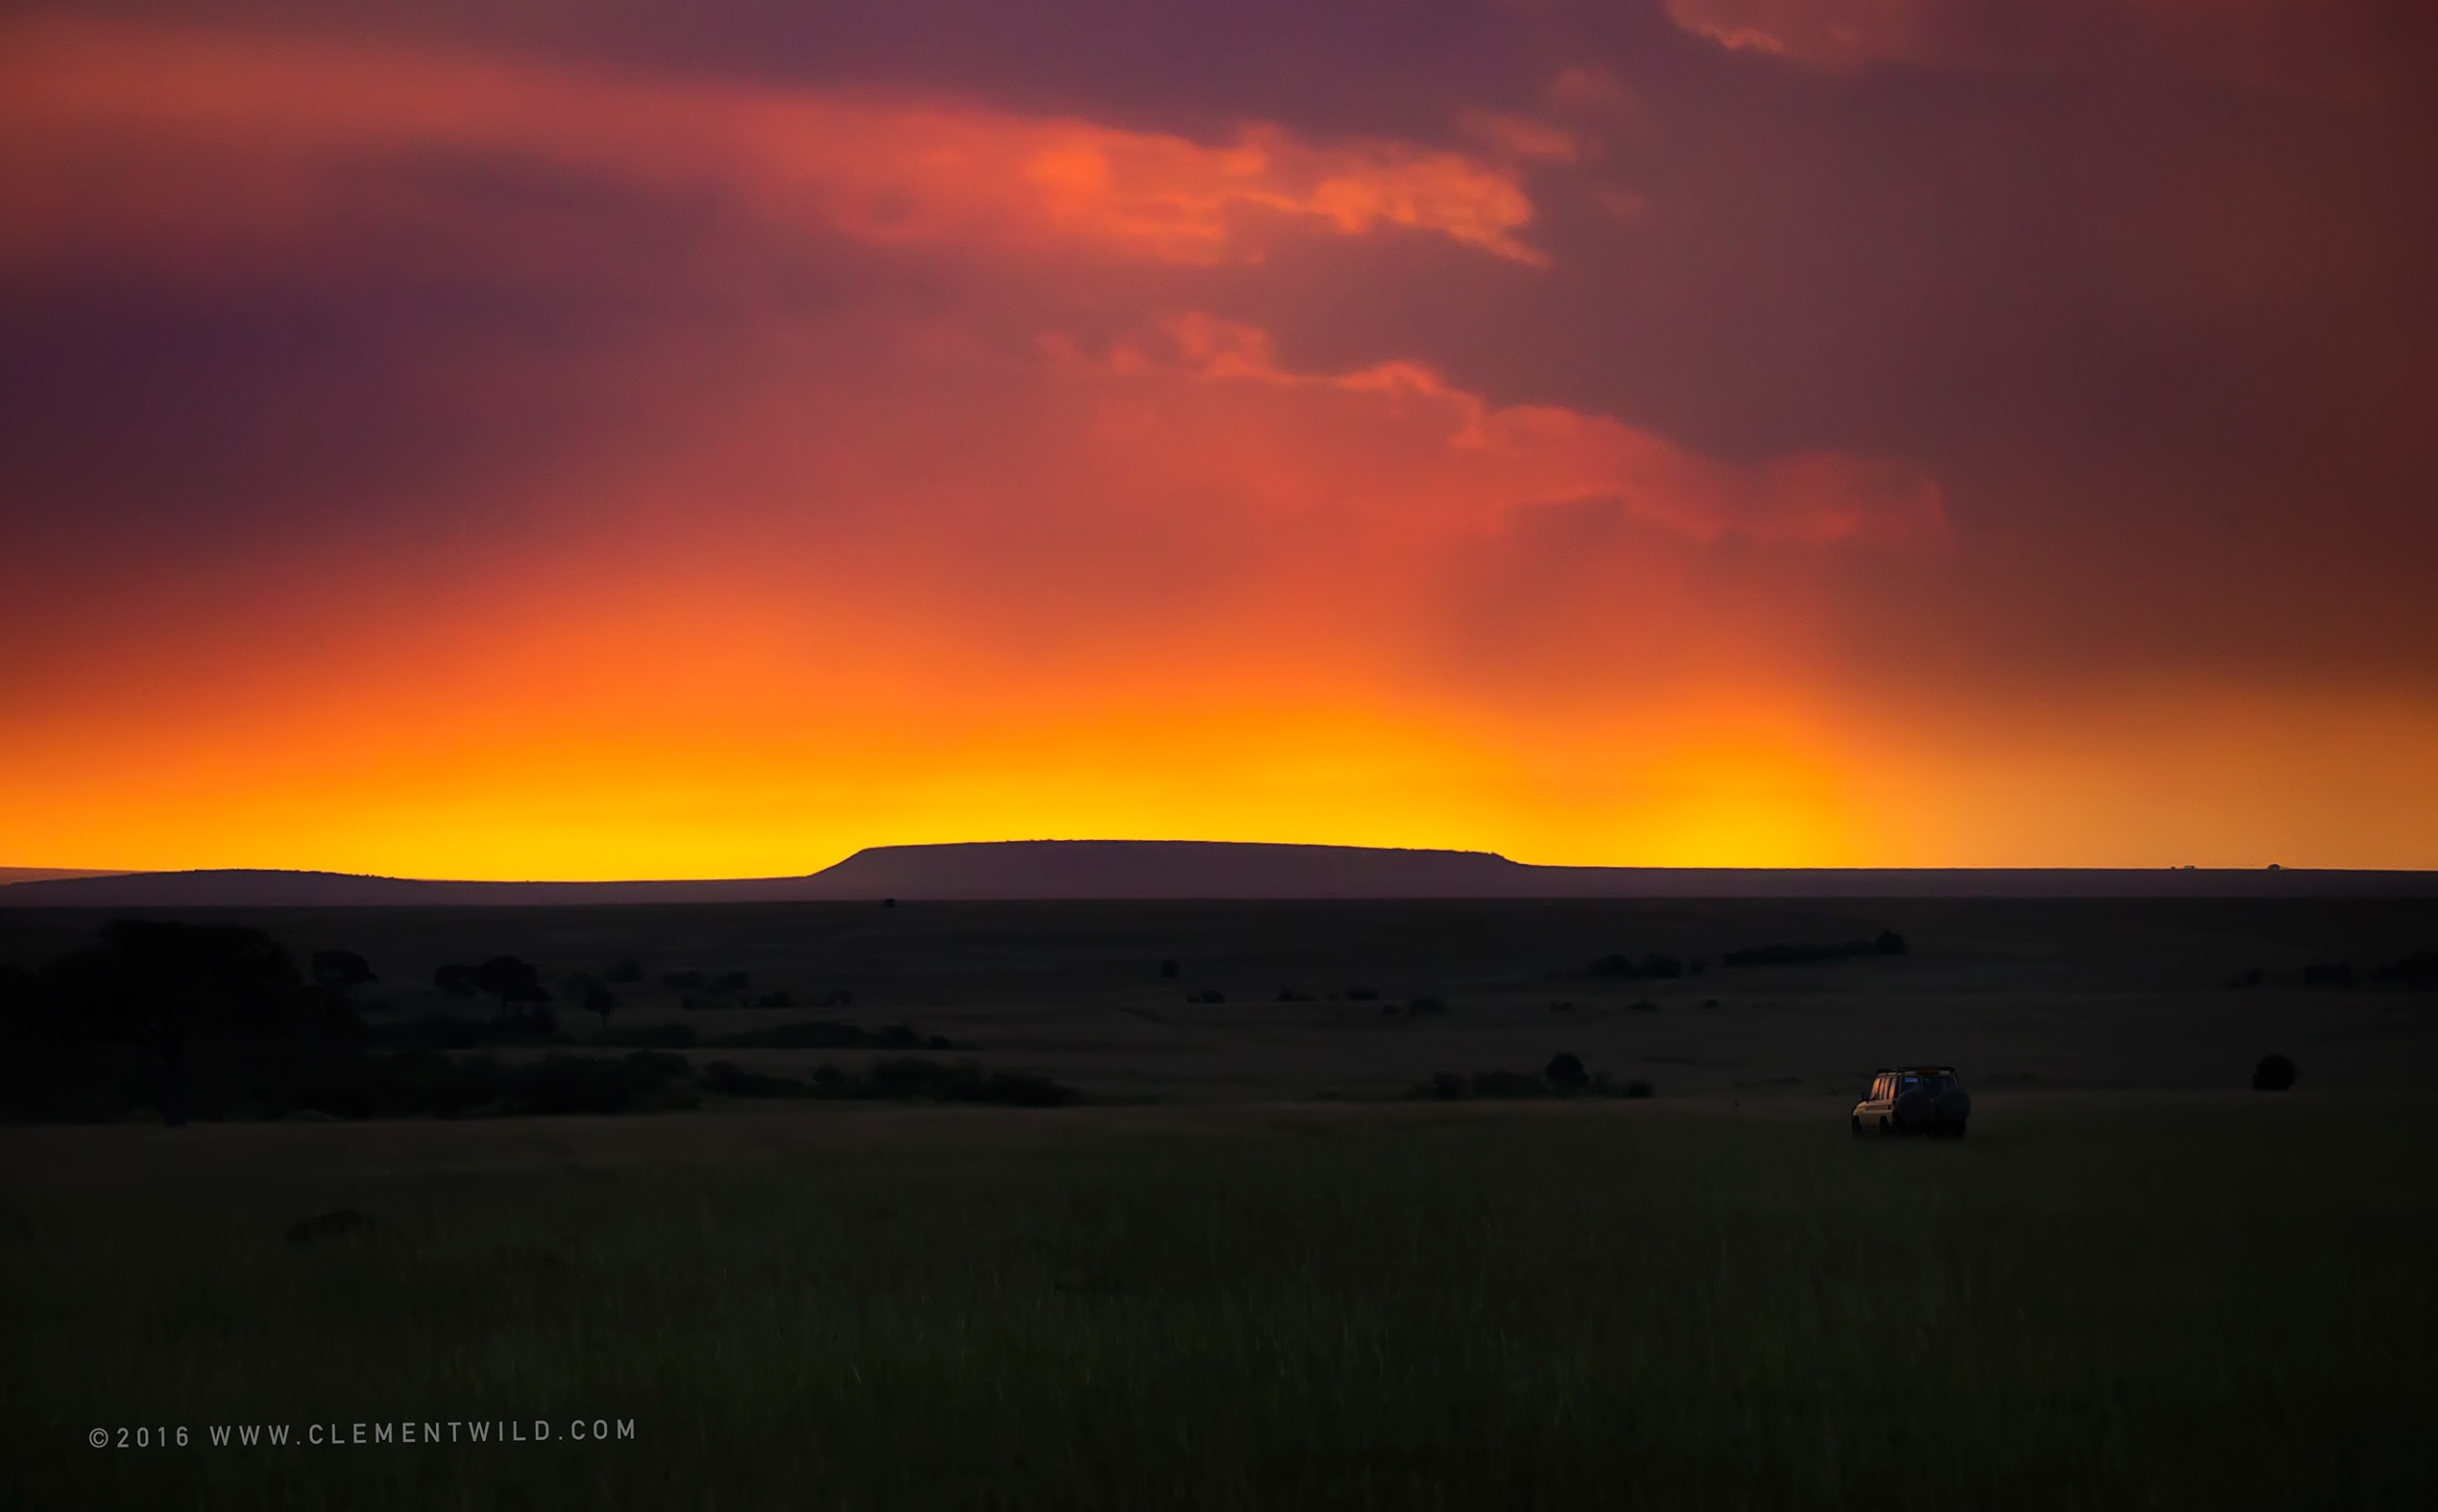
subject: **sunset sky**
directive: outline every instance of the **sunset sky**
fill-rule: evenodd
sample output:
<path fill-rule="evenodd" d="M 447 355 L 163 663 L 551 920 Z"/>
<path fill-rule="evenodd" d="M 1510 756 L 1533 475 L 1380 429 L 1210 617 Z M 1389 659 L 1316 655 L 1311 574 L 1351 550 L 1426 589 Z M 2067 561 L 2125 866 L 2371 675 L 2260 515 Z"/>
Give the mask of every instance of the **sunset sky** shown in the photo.
<path fill-rule="evenodd" d="M 1544 863 L 2438 867 L 2438 7 L 2422 0 L 1617 0 L 1200 6 L 502 0 L 168 0 L 0 12 L 0 865 L 297 867 L 466 878 L 802 874 L 873 843 L 1041 837 L 1165 837 L 1465 847 Z"/>

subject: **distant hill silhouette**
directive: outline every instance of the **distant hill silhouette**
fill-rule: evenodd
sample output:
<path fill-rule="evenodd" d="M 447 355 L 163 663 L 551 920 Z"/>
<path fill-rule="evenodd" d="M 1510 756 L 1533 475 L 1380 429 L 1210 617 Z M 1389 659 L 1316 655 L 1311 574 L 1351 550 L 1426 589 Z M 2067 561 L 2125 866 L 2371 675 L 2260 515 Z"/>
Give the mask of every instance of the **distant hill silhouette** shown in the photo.
<path fill-rule="evenodd" d="M 48 868 L 28 867 L 0 867 L 0 886 L 25 882 L 64 878 L 127 875 L 122 872 L 101 869 Z"/>
<path fill-rule="evenodd" d="M 806 900 L 1749 897 L 2438 897 L 2438 872 L 2281 870 L 1595 868 L 1525 865 L 1490 852 L 1198 841 L 1043 840 L 875 847 L 810 876 L 764 878 L 613 882 L 487 882 L 405 879 L 318 872 L 233 870 L 52 876 L 0 884 L 0 905 L 94 907 L 623 904 Z"/>

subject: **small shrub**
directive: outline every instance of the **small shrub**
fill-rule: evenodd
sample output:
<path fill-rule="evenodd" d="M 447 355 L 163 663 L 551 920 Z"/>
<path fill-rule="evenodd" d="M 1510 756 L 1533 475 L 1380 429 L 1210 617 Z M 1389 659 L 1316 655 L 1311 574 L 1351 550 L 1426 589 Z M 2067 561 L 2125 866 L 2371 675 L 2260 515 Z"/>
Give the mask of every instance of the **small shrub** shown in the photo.
<path fill-rule="evenodd" d="M 377 978 L 365 957 L 355 952 L 342 949 L 326 949 L 313 951 L 309 958 L 309 973 L 312 980 L 322 986 L 344 992 L 371 983 Z"/>
<path fill-rule="evenodd" d="M 372 1236 L 378 1227 L 371 1217 L 360 1211 L 344 1209 L 315 1214 L 299 1220 L 288 1228 L 285 1236 L 288 1244 L 301 1248 L 345 1236 Z"/>
<path fill-rule="evenodd" d="M 2438 988 L 2438 951 L 2425 950 L 2416 952 L 2393 963 L 2379 967 L 2373 972 L 2373 979 L 2378 982 L 2416 989 Z"/>
<path fill-rule="evenodd" d="M 1472 1098 L 1490 1100 L 1540 1099 L 1555 1095 L 1647 1099 L 1654 1094 L 1651 1083 L 1637 1079 L 1620 1085 L 1604 1073 L 1589 1073 L 1578 1056 L 1560 1053 L 1541 1074 L 1494 1070 L 1470 1074 L 1443 1071 L 1411 1090 L 1410 1096 L 1442 1100 Z"/>
<path fill-rule="evenodd" d="M 762 1008 L 791 1008 L 797 1006 L 792 995 L 783 989 L 760 995 L 756 1000 L 756 1006 Z"/>
<path fill-rule="evenodd" d="M 628 1064 L 666 1078 L 686 1078 L 691 1076 L 691 1064 L 686 1057 L 663 1050 L 643 1050 L 626 1057 Z"/>
<path fill-rule="evenodd" d="M 499 1018 L 476 1019 L 448 1014 L 422 1014 L 385 1025 L 371 1036 L 378 1044 L 402 1049 L 465 1049 L 484 1045 L 549 1043 L 557 1033 L 556 1016 L 545 1009 Z"/>
<path fill-rule="evenodd" d="M 682 1023 L 664 1023 L 603 1030 L 591 1038 L 591 1044 L 606 1046 L 667 1049 L 689 1048 L 698 1043 L 698 1036 L 692 1025 Z"/>
<path fill-rule="evenodd" d="M 1648 978 L 1672 979 L 1683 974 L 1684 964 L 1676 957 L 1657 953 L 1647 953 L 1637 959 L 1621 952 L 1613 952 L 1590 963 L 1584 974 L 1592 977 L 1629 980 Z"/>
<path fill-rule="evenodd" d="M 1722 960 L 1728 967 L 1742 967 L 1823 964 L 1871 955 L 1899 955 L 1908 953 L 1908 947 L 1902 936 L 1885 929 L 1873 939 L 1828 943 L 1781 943 L 1747 948 L 1727 952 Z"/>
<path fill-rule="evenodd" d="M 1550 1092 L 1549 1083 L 1543 1077 L 1528 1073 L 1504 1071 L 1484 1071 L 1473 1075 L 1471 1090 L 1475 1096 L 1486 1098 L 1531 1098 L 1546 1096 Z"/>
<path fill-rule="evenodd" d="M 707 1089 L 721 1095 L 746 1097 L 806 1097 L 813 1094 L 813 1088 L 802 1080 L 749 1071 L 729 1061 L 712 1062 L 702 1069 L 701 1082 Z"/>
<path fill-rule="evenodd" d="M 974 1090 L 970 1101 L 995 1105 L 1034 1108 L 1067 1106 L 1083 1101 L 1079 1092 L 1050 1078 L 1030 1073 L 998 1072 L 988 1076 Z"/>
<path fill-rule="evenodd" d="M 1220 1004 L 1226 1001 L 1225 994 L 1213 990 L 1188 995 L 1186 1001 L 1191 1004 Z"/>
<path fill-rule="evenodd" d="M 709 1038 L 701 1043 L 717 1047 L 766 1048 L 954 1048 L 944 1037 L 922 1035 L 909 1024 L 901 1023 L 872 1030 L 851 1023 L 814 1020 L 800 1020 Z"/>
<path fill-rule="evenodd" d="M 621 1113 L 637 1108 L 670 1078 L 664 1067 L 675 1058 L 640 1051 L 638 1055 L 615 1060 L 603 1057 L 554 1055 L 517 1069 L 513 1076 L 507 1098 L 511 1111 L 546 1115 Z"/>
<path fill-rule="evenodd" d="M 2298 1073 L 2297 1065 L 2284 1055 L 2273 1053 L 2264 1057 L 2257 1064 L 2252 1076 L 2252 1086 L 2256 1091 L 2270 1092 L 2283 1092 L 2289 1090 L 2296 1084 Z"/>

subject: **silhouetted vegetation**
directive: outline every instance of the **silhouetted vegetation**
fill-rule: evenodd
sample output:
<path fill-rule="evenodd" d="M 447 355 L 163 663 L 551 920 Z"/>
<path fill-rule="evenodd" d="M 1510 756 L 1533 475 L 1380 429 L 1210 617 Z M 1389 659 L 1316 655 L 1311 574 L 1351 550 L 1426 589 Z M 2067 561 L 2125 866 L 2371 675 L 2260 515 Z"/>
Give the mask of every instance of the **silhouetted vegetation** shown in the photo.
<path fill-rule="evenodd" d="M 1343 993 L 1348 1001 L 1362 1002 L 1376 1000 L 1379 996 L 1378 989 L 1368 986 L 1348 986 Z"/>
<path fill-rule="evenodd" d="M 1645 1080 L 1615 1081 L 1605 1073 L 1593 1073 L 1572 1052 L 1559 1052 L 1540 1073 L 1490 1070 L 1471 1073 L 1440 1072 L 1409 1093 L 1420 1098 L 1505 1100 L 1581 1096 L 1641 1099 L 1654 1096 L 1653 1085 Z"/>
<path fill-rule="evenodd" d="M 2352 988 L 2354 984 L 2354 973 L 2350 964 L 2338 962 L 2323 962 L 2305 965 L 2302 977 L 2306 986 Z"/>
<path fill-rule="evenodd" d="M 776 989 L 757 995 L 748 1001 L 740 998 L 736 1005 L 766 1009 L 777 1009 L 852 1007 L 854 998 L 852 992 L 841 987 L 820 996 L 807 995 L 801 998 L 788 989 Z"/>
<path fill-rule="evenodd" d="M 951 1066 L 912 1057 L 877 1062 L 860 1075 L 824 1065 L 808 1080 L 755 1072 L 721 1060 L 704 1068 L 700 1080 L 705 1089 L 723 1095 L 770 1098 L 955 1102 L 1025 1107 L 1067 1106 L 1084 1101 L 1079 1092 L 1049 1078 L 1027 1073 L 985 1072 L 969 1064 Z"/>
<path fill-rule="evenodd" d="M 1684 974 L 1684 963 L 1675 956 L 1649 952 L 1636 959 L 1622 952 L 1613 952 L 1593 961 L 1583 972 L 1590 977 L 1633 980 L 1648 978 L 1672 979 Z"/>
<path fill-rule="evenodd" d="M 544 1012 L 543 1006 L 554 1000 L 552 995 L 543 986 L 539 968 L 515 956 L 500 955 L 490 958 L 477 965 L 448 964 L 436 969 L 433 977 L 434 985 L 450 995 L 470 998 L 482 995 L 492 997 L 501 1018 L 531 1017 Z"/>
<path fill-rule="evenodd" d="M 7 1014 L 6 1096 L 9 1116 L 112 1116 L 133 1106 L 154 1106 L 172 1124 L 215 1101 L 220 1083 L 255 1059 L 281 1061 L 352 1046 L 361 1040 L 362 1024 L 336 989 L 306 987 L 284 948 L 261 931 L 246 927 L 129 919 L 109 923 L 98 943 L 53 960 L 31 976 L 15 973 Z"/>
<path fill-rule="evenodd" d="M 572 998 L 586 1011 L 596 1014 L 606 1031 L 612 1014 L 617 1006 L 617 998 L 607 986 L 588 975 L 579 973 L 565 984 Z"/>
<path fill-rule="evenodd" d="M 1173 979 L 1178 976 L 1180 968 L 1178 962 L 1173 959 L 1164 959 L 1158 963 L 1158 972 L 1163 979 Z"/>
<path fill-rule="evenodd" d="M 605 980 L 614 985 L 640 985 L 645 980 L 645 973 L 641 964 L 634 958 L 626 957 L 614 964 L 604 974 Z"/>
<path fill-rule="evenodd" d="M 2299 1072 L 2295 1063 L 2284 1055 L 2273 1053 L 2264 1057 L 2257 1064 L 2252 1076 L 2252 1086 L 2256 1091 L 2281 1092 L 2289 1090 L 2296 1084 Z"/>
<path fill-rule="evenodd" d="M 1909 946 L 1903 936 L 1893 930 L 1884 930 L 1872 939 L 1831 943 L 1774 944 L 1730 950 L 1721 960 L 1728 967 L 1776 966 L 1826 963 L 1871 955 L 1895 956 L 1909 953 Z"/>
<path fill-rule="evenodd" d="M 2378 983 L 2425 990 L 2438 988 L 2438 951 L 2424 950 L 2416 952 L 2398 961 L 2376 968 L 2371 978 Z"/>
<path fill-rule="evenodd" d="M 457 1052 L 497 1045 L 553 1042 L 557 1035 L 536 970 L 512 957 L 441 969 L 434 980 L 457 996 L 491 996 L 501 1011 L 489 1017 L 425 1013 L 369 1033 L 344 994 L 370 974 L 324 951 L 308 983 L 283 948 L 259 929 L 125 919 L 109 924 L 96 944 L 62 955 L 33 973 L 12 966 L 0 975 L 0 1116 L 18 1121 L 117 1120 L 151 1110 L 167 1121 L 326 1115 L 342 1117 L 622 1112 L 690 1104 L 690 1071 L 683 1058 L 646 1052 L 620 1058 L 563 1054 L 517 1065 Z"/>
<path fill-rule="evenodd" d="M 704 1038 L 699 1043 L 710 1046 L 740 1048 L 957 1049 L 945 1036 L 925 1036 L 909 1024 L 898 1023 L 875 1029 L 843 1022 L 805 1020 Z"/>
<path fill-rule="evenodd" d="M 348 1209 L 327 1212 L 306 1217 L 290 1226 L 285 1235 L 287 1242 L 293 1246 L 303 1247 L 331 1239 L 350 1236 L 370 1236 L 377 1233 L 378 1225 L 368 1215 L 356 1210 Z"/>
<path fill-rule="evenodd" d="M 1186 1001 L 1192 1004 L 1221 1004 L 1227 1000 L 1223 993 L 1213 990 L 1187 995 Z"/>
<path fill-rule="evenodd" d="M 313 952 L 309 959 L 308 971 L 313 981 L 321 986 L 344 993 L 373 983 L 376 977 L 368 960 L 356 952 L 341 949 L 326 949 Z"/>
<path fill-rule="evenodd" d="M 590 1043 L 597 1046 L 673 1049 L 689 1048 L 698 1043 L 697 1031 L 688 1023 L 658 1023 L 613 1030 L 607 1028 L 591 1037 Z"/>
<path fill-rule="evenodd" d="M 699 991 L 707 985 L 707 974 L 701 971 L 688 970 L 666 972 L 661 977 L 661 985 L 665 989 L 673 992 Z"/>
<path fill-rule="evenodd" d="M 474 1018 L 453 1014 L 423 1014 L 385 1023 L 368 1033 L 372 1043 L 382 1047 L 403 1049 L 469 1049 L 477 1047 L 549 1044 L 559 1039 L 555 1016 L 546 1009 L 532 1013 L 488 1018 Z"/>

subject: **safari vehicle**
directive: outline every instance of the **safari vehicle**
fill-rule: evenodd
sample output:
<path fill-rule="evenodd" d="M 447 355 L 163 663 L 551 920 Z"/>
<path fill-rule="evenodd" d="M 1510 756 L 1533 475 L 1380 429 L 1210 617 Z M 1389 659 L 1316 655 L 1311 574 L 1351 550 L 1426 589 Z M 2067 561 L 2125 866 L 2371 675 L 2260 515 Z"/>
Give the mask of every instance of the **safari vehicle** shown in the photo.
<path fill-rule="evenodd" d="M 1949 1066 L 1915 1066 L 1879 1069 L 1865 1099 L 1852 1109 L 1851 1127 L 1853 1135 L 1918 1135 L 1964 1139 L 1972 1102 Z"/>

